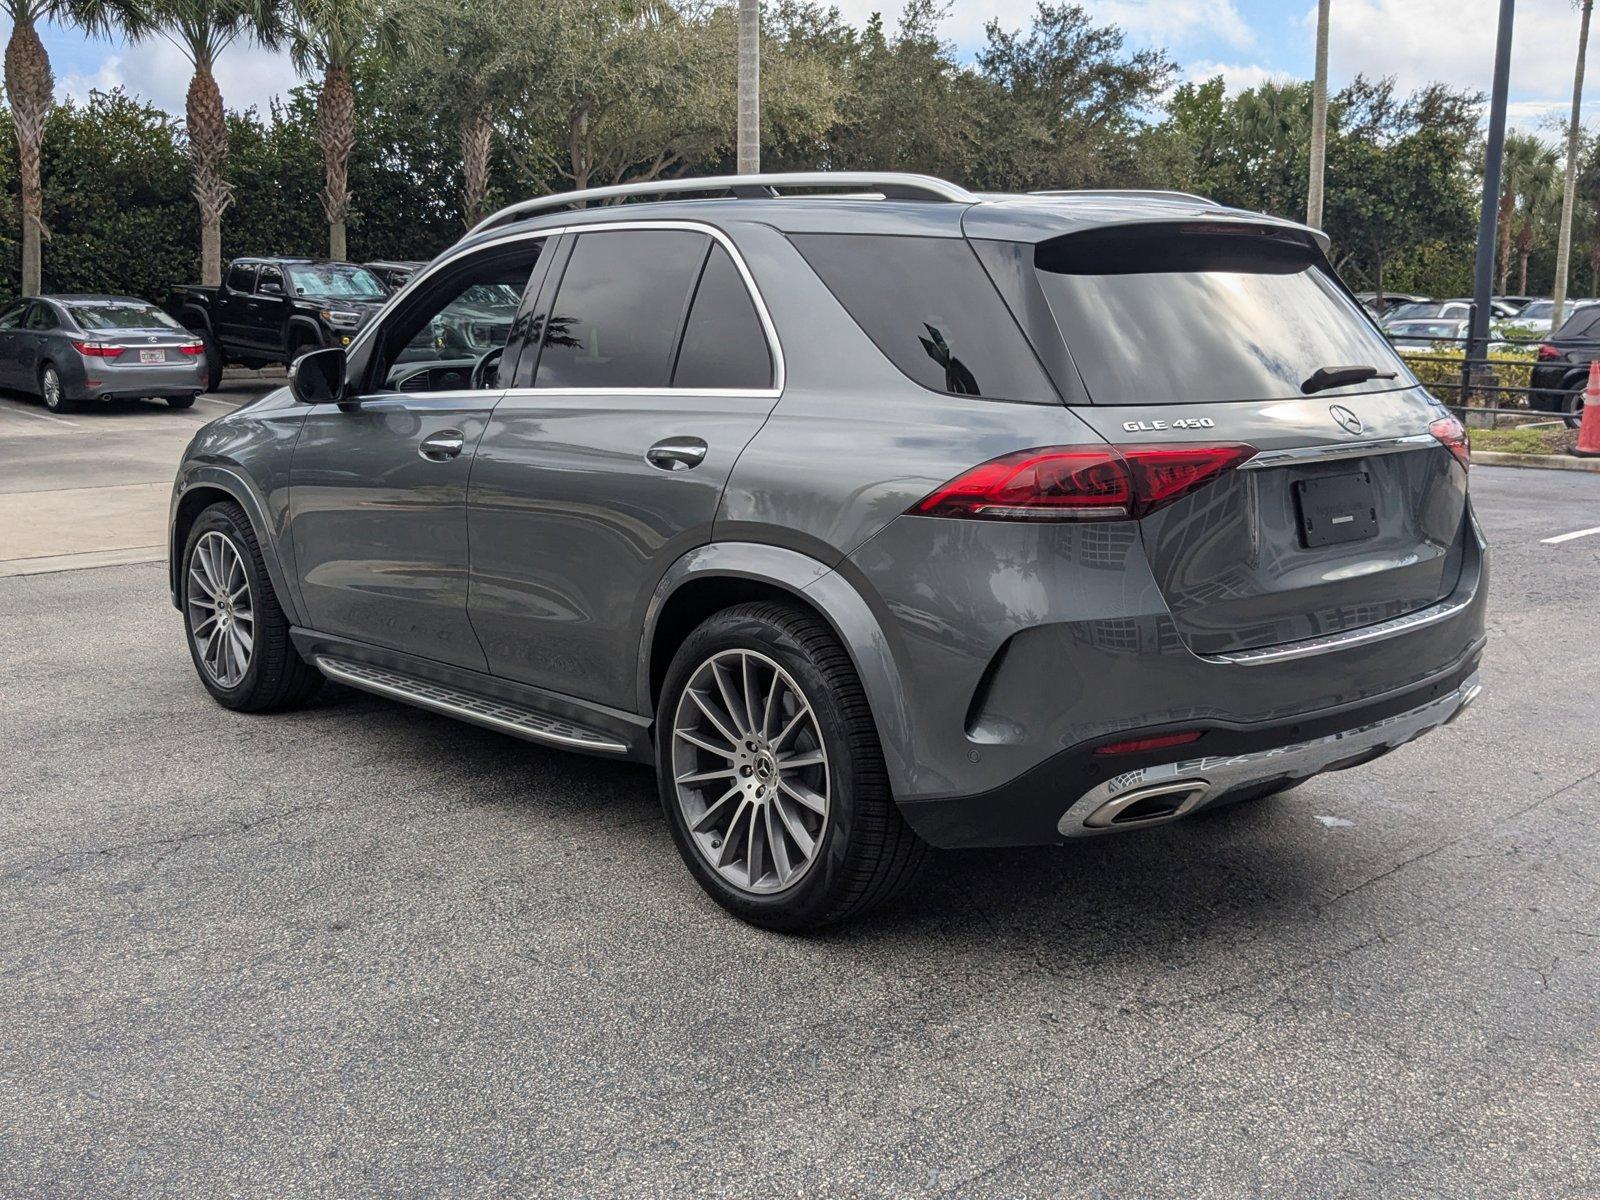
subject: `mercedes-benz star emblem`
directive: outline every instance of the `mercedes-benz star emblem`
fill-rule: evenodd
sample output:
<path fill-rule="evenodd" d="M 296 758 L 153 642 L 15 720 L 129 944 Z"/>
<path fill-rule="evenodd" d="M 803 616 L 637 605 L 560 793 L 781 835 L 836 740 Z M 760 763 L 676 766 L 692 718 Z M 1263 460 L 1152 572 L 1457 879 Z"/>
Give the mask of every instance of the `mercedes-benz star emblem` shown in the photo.
<path fill-rule="evenodd" d="M 1331 405 L 1328 412 L 1338 424 L 1347 432 L 1353 434 L 1361 434 L 1364 430 L 1364 425 L 1360 417 L 1347 407 L 1340 405 Z"/>

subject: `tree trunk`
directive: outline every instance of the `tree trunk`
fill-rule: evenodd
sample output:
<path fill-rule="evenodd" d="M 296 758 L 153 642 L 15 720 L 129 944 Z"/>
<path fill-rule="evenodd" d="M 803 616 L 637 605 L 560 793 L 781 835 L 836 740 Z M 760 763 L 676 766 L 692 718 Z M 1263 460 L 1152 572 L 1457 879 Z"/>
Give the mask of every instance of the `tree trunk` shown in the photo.
<path fill-rule="evenodd" d="M 318 99 L 317 126 L 317 141 L 324 160 L 325 184 L 322 202 L 329 229 L 329 257 L 337 262 L 347 259 L 346 224 L 349 207 L 348 160 L 353 146 L 355 117 L 355 99 L 350 70 L 345 64 L 329 64 Z"/>
<path fill-rule="evenodd" d="M 1531 252 L 1523 251 L 1519 253 L 1519 273 L 1518 294 L 1527 295 L 1527 290 L 1528 265 Z"/>
<path fill-rule="evenodd" d="M 1503 295 L 1506 291 L 1510 268 L 1511 244 L 1511 226 L 1515 208 L 1515 194 L 1511 180 L 1505 180 L 1499 205 L 1498 236 L 1498 280 L 1496 291 Z"/>
<path fill-rule="evenodd" d="M 1553 295 L 1552 331 L 1559 329 L 1563 321 L 1570 263 L 1571 238 L 1580 137 L 1581 101 L 1586 62 L 1586 51 L 1594 0 L 1582 0 L 1580 31 L 1574 78 L 1573 96 L 1567 137 L 1563 200 L 1559 224 Z"/>
<path fill-rule="evenodd" d="M 222 99 L 209 60 L 200 60 L 195 63 L 195 72 L 187 93 L 186 116 L 189 150 L 193 173 L 193 192 L 200 210 L 201 232 L 201 283 L 215 286 L 221 283 L 221 218 L 232 199 L 233 189 L 224 176 L 228 151 L 228 138 Z"/>
<path fill-rule="evenodd" d="M 738 0 L 737 120 L 736 163 L 739 174 L 752 174 L 760 172 L 760 0 Z"/>
<path fill-rule="evenodd" d="M 486 216 L 489 164 L 493 127 L 486 113 L 476 112 L 463 120 L 460 131 L 464 186 L 463 199 L 463 212 L 466 225 L 470 228 Z"/>
<path fill-rule="evenodd" d="M 48 236 L 42 217 L 41 147 L 47 118 L 53 101 L 53 80 L 49 58 L 30 17 L 18 17 L 5 51 L 5 86 L 18 143 L 22 225 L 22 294 L 38 295 L 42 285 L 42 240 Z"/>
<path fill-rule="evenodd" d="M 1306 224 L 1319 229 L 1323 222 L 1323 209 L 1327 114 L 1328 104 L 1327 89 L 1330 0 L 1319 0 L 1317 26 L 1308 193 Z"/>

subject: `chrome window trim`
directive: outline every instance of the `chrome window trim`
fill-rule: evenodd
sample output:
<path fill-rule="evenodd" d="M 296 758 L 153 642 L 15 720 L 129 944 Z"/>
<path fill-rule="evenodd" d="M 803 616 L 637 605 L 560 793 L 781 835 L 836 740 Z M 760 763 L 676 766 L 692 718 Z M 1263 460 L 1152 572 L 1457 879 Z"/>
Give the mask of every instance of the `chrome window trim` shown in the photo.
<path fill-rule="evenodd" d="M 1243 666 L 1256 666 L 1310 657 L 1389 639 L 1455 617 L 1473 601 L 1469 598 L 1457 601 L 1444 601 L 1385 621 L 1336 634 L 1324 635 L 1289 643 L 1221 654 L 1199 656 L 1204 661 L 1219 664 Z"/>
<path fill-rule="evenodd" d="M 1416 435 L 1305 447 L 1258 451 L 1255 456 L 1240 465 L 1237 470 L 1255 470 L 1281 466 L 1375 456 L 1407 451 L 1424 447 L 1443 445 L 1430 432 Z"/>
<path fill-rule="evenodd" d="M 454 249 L 417 273 L 392 296 L 375 318 L 356 334 L 346 352 L 352 355 L 380 326 L 389 308 L 402 302 L 417 288 L 463 257 L 498 246 L 590 232 L 650 229 L 681 230 L 706 234 L 726 249 L 745 285 L 765 335 L 772 364 L 772 383 L 765 388 L 739 389 L 712 389 L 627 387 L 623 388 L 515 388 L 502 391 L 502 398 L 563 395 L 586 396 L 649 396 L 670 393 L 693 396 L 775 399 L 781 395 L 786 381 L 786 366 L 780 339 L 763 296 L 738 247 L 722 229 L 700 221 L 677 219 L 641 219 L 572 224 L 514 232 Z M 427 396 L 435 393 L 421 392 L 410 395 Z"/>

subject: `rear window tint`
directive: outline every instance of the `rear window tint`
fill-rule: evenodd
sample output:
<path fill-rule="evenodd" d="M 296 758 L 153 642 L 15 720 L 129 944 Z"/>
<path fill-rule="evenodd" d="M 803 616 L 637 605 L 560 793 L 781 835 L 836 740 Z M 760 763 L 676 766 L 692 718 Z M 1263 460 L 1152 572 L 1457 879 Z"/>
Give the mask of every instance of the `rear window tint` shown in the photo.
<path fill-rule="evenodd" d="M 1308 245 L 1288 238 L 1254 232 L 1216 233 L 1147 226 L 1075 234 L 1039 244 L 1034 253 L 1038 281 L 1092 401 L 1098 404 L 1164 404 L 1301 397 L 1303 383 L 1324 366 L 1370 365 L 1395 377 L 1324 390 L 1321 395 L 1349 394 L 1410 386 L 1412 377 L 1386 341 Z"/>
<path fill-rule="evenodd" d="M 1057 397 L 1031 349 L 969 244 L 964 239 L 854 234 L 794 234 L 790 237 L 815 271 L 867 335 L 902 372 L 921 385 L 937 392 L 1015 400 L 1056 402 Z"/>
<path fill-rule="evenodd" d="M 1557 336 L 1564 339 L 1592 338 L 1595 332 L 1593 327 L 1600 318 L 1600 306 L 1586 306 L 1568 318 L 1559 329 Z"/>

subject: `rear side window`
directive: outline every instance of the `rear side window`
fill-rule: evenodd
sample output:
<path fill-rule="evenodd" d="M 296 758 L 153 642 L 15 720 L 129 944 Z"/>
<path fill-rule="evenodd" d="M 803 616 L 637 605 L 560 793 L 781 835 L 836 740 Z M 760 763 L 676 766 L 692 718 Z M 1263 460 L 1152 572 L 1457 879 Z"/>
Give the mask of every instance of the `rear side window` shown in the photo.
<path fill-rule="evenodd" d="M 534 385 L 539 388 L 667 388 L 671 383 L 673 350 L 691 291 L 699 275 L 709 239 L 703 234 L 676 230 L 622 230 L 581 234 L 577 239 L 556 294 L 546 327 Z"/>
<path fill-rule="evenodd" d="M 1562 339 L 1573 339 L 1594 337 L 1593 327 L 1600 318 L 1600 306 L 1585 306 L 1564 322 L 1556 336 Z"/>
<path fill-rule="evenodd" d="M 907 377 L 936 392 L 1003 399 L 1054 402 L 1057 398 L 1024 336 L 965 239 L 853 234 L 795 234 L 790 237 L 818 275 L 877 346 Z"/>
<path fill-rule="evenodd" d="M 60 323 L 55 311 L 46 304 L 35 302 L 30 311 L 26 323 L 27 328 L 33 330 L 51 330 L 57 328 Z"/>
<path fill-rule="evenodd" d="M 1369 365 L 1393 376 L 1321 391 L 1320 395 L 1356 394 L 1411 386 L 1411 376 L 1386 341 L 1334 279 L 1315 250 L 1300 240 L 1253 230 L 1223 233 L 1168 226 L 1143 226 L 1073 234 L 1040 244 L 1035 251 L 1035 273 L 1092 402 L 1099 404 L 1166 404 L 1301 397 L 1303 383 L 1323 367 Z"/>
<path fill-rule="evenodd" d="M 767 339 L 746 284 L 726 250 L 719 244 L 713 243 L 697 286 L 685 327 L 672 382 L 674 387 L 693 389 L 763 389 L 772 385 L 772 363 Z"/>
<path fill-rule="evenodd" d="M 229 269 L 226 281 L 227 287 L 232 290 L 240 292 L 249 292 L 253 290 L 256 273 L 256 267 L 252 264 L 234 264 Z"/>

